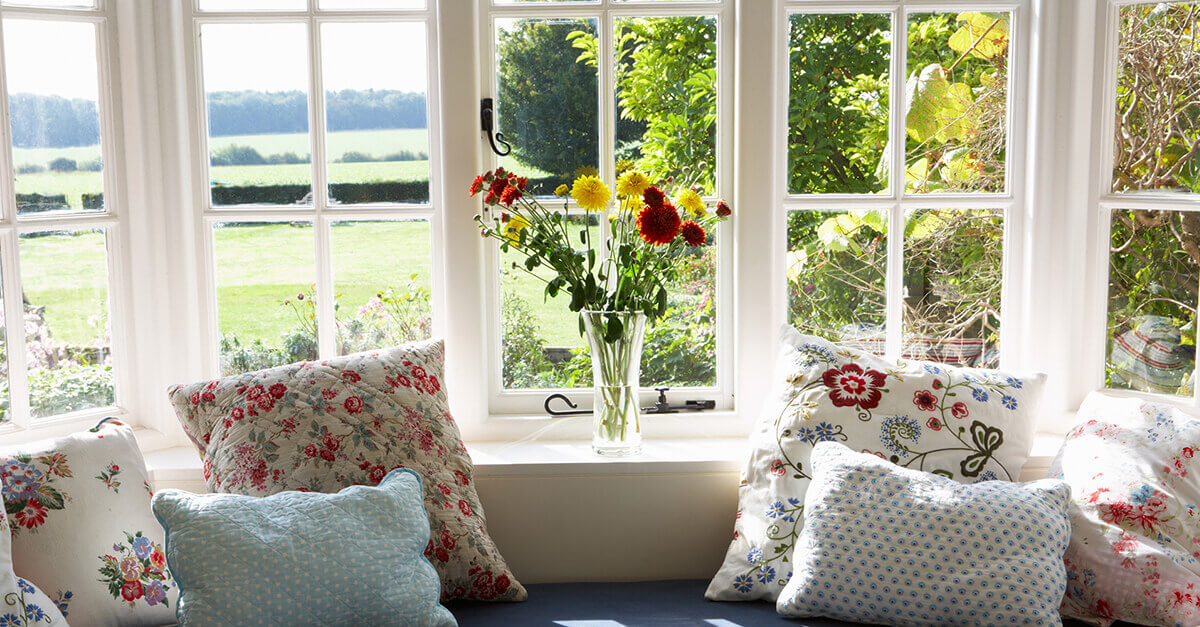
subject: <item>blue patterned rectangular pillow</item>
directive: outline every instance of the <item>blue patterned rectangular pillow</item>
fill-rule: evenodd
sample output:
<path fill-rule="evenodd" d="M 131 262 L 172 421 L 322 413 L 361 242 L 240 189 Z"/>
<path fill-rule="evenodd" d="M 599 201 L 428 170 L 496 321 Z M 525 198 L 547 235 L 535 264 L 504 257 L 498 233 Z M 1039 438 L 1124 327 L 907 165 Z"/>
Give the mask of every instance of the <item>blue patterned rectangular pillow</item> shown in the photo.
<path fill-rule="evenodd" d="M 1021 484 L 993 480 L 967 486 L 933 474 L 899 467 L 873 455 L 856 452 L 839 443 L 821 442 L 814 447 L 811 460 L 813 477 L 804 502 L 806 522 L 796 542 L 792 563 L 795 572 L 777 599 L 777 612 L 788 617 L 825 616 L 853 622 L 899 626 L 961 626 L 1062 625 L 1058 609 L 1065 590 L 1066 578 L 1063 556 L 1072 530 L 1066 514 L 1071 488 L 1063 481 L 1050 479 Z"/>
<path fill-rule="evenodd" d="M 160 491 L 153 499 L 153 512 L 166 530 L 166 558 L 180 588 L 177 617 L 181 625 L 386 625 L 431 626 L 456 625 L 454 617 L 438 603 L 440 586 L 437 573 L 422 554 L 431 536 L 419 476 L 409 469 L 395 469 L 377 487 L 353 486 L 334 494 L 284 492 L 265 497 L 213 494 L 196 495 L 175 490 Z"/>

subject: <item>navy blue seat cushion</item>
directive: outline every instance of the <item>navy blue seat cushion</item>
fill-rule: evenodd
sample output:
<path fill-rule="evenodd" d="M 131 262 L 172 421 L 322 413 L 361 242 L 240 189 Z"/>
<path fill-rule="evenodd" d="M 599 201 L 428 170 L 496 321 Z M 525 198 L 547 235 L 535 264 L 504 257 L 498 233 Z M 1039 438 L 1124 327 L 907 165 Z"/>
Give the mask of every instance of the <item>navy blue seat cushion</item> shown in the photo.
<path fill-rule="evenodd" d="M 527 585 L 530 600 L 520 603 L 451 602 L 446 605 L 459 621 L 461 627 L 489 626 L 520 627 L 658 627 L 662 626 L 747 627 L 758 625 L 780 625 L 822 627 L 840 626 L 848 623 L 823 619 L 784 619 L 775 613 L 774 604 L 765 602 L 725 603 L 707 601 L 703 596 L 708 580 L 681 580 L 629 583 L 568 583 Z M 1067 621 L 1067 625 L 1083 625 Z"/>

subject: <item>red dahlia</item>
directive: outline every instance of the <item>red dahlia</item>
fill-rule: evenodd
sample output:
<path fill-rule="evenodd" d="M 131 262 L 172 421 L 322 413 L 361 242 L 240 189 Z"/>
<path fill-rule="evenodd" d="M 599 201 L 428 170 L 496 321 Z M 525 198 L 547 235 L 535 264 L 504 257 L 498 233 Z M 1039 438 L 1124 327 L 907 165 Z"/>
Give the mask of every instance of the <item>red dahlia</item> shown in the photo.
<path fill-rule="evenodd" d="M 720 217 L 728 217 L 732 212 L 728 204 L 723 201 L 719 201 L 716 207 L 716 215 Z"/>
<path fill-rule="evenodd" d="M 659 188 L 652 186 L 644 190 L 643 197 L 646 205 L 650 207 L 658 207 L 662 206 L 665 200 L 665 195 Z"/>
<path fill-rule="evenodd" d="M 507 206 L 511 207 L 513 203 L 522 196 L 522 191 L 517 187 L 511 185 L 505 188 L 501 196 L 501 202 Z"/>
<path fill-rule="evenodd" d="M 657 206 L 651 205 L 645 206 L 638 214 L 636 226 L 643 239 L 650 244 L 663 245 L 670 243 L 681 231 L 681 220 L 674 206 L 669 203 L 663 202 Z"/>
<path fill-rule="evenodd" d="M 479 193 L 483 189 L 484 179 L 483 175 L 476 176 L 469 189 L 469 196 L 473 197 Z"/>
<path fill-rule="evenodd" d="M 694 247 L 701 246 L 706 242 L 706 236 L 704 230 L 698 224 L 690 220 L 682 223 L 681 231 L 684 239 L 687 244 Z"/>

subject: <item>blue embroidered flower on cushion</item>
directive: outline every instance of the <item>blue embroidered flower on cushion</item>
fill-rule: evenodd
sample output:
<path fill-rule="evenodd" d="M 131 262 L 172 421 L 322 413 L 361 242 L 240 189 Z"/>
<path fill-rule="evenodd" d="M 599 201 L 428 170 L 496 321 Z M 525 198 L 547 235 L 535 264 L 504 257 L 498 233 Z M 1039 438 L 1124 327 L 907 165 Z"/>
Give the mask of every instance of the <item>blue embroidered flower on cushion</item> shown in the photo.
<path fill-rule="evenodd" d="M 923 367 L 926 372 L 936 375 L 941 373 L 941 369 L 934 365 L 929 364 L 925 364 Z"/>
<path fill-rule="evenodd" d="M 835 429 L 830 423 L 822 422 L 816 426 L 814 433 L 814 445 L 816 442 L 835 441 Z"/>
<path fill-rule="evenodd" d="M 17 577 L 18 586 L 22 591 L 26 593 L 31 594 L 35 592 L 35 587 L 26 580 L 22 578 Z"/>
<path fill-rule="evenodd" d="M 806 427 L 799 427 L 796 432 L 796 438 L 811 445 L 815 443 L 816 433 L 813 429 Z"/>
<path fill-rule="evenodd" d="M 752 564 L 757 564 L 762 558 L 762 552 L 760 548 L 754 546 L 747 554 L 747 560 Z"/>
<path fill-rule="evenodd" d="M 986 391 L 981 389 L 976 388 L 972 388 L 972 392 L 973 396 L 977 401 L 982 402 L 986 402 L 989 397 Z"/>
<path fill-rule="evenodd" d="M 42 471 L 32 464 L 24 463 L 14 458 L 4 460 L 3 464 L 6 475 L 2 490 L 3 497 L 6 502 L 24 501 L 34 498 L 41 484 L 41 480 L 44 475 Z"/>
<path fill-rule="evenodd" d="M 54 600 L 55 605 L 57 606 L 61 614 L 65 617 L 69 616 L 68 612 L 69 604 L 75 594 L 69 590 L 64 592 L 60 591 L 58 595 Z"/>
<path fill-rule="evenodd" d="M 900 456 L 906 456 L 912 451 L 906 442 L 916 444 L 921 434 L 921 428 L 916 421 L 906 416 L 891 416 L 884 421 L 881 427 L 881 442 L 894 453 Z"/>
<path fill-rule="evenodd" d="M 150 539 L 147 537 L 141 536 L 135 538 L 132 543 L 132 547 L 136 556 L 140 559 L 147 559 L 150 555 L 152 551 L 152 547 Z"/>
<path fill-rule="evenodd" d="M 742 593 L 748 593 L 752 588 L 753 584 L 749 575 L 745 574 L 740 574 L 735 577 L 732 584 L 736 590 Z M 4 627 L 1 623 L 0 627 Z"/>
<path fill-rule="evenodd" d="M 27 622 L 33 623 L 40 622 L 47 619 L 45 611 L 35 604 L 31 603 L 25 605 L 25 617 Z"/>
<path fill-rule="evenodd" d="M 0 627 L 23 627 L 25 621 L 20 617 L 10 613 L 0 616 Z"/>
<path fill-rule="evenodd" d="M 1001 402 L 1004 407 L 1010 410 L 1015 410 L 1018 404 L 1016 399 L 1011 396 L 1007 395 L 1002 395 Z"/>
<path fill-rule="evenodd" d="M 1009 386 L 1015 389 L 1023 389 L 1023 383 L 1021 380 L 1014 377 L 1007 377 L 1006 380 Z"/>
<path fill-rule="evenodd" d="M 769 583 L 775 579 L 776 573 L 775 569 L 770 566 L 765 566 L 757 573 L 757 577 L 761 583 Z"/>
<path fill-rule="evenodd" d="M 829 363 L 835 362 L 836 359 L 832 352 L 826 348 L 815 344 L 803 344 L 795 349 L 798 355 L 797 360 L 798 364 L 802 367 L 810 367 L 820 362 Z"/>
<path fill-rule="evenodd" d="M 784 515 L 785 512 L 782 501 L 776 501 L 771 505 L 769 506 L 766 512 L 766 516 L 770 518 L 777 518 Z"/>

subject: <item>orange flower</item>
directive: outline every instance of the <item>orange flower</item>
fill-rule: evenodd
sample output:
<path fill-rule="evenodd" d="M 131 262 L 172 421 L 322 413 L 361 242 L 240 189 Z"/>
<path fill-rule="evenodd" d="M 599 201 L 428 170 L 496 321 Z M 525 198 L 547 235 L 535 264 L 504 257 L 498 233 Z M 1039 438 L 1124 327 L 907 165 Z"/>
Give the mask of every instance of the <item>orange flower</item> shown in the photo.
<path fill-rule="evenodd" d="M 670 243 L 681 231 L 681 220 L 674 206 L 665 202 L 660 202 L 658 206 L 648 205 L 642 208 L 637 217 L 637 228 L 641 236 L 646 242 L 656 245 L 662 245 Z"/>

